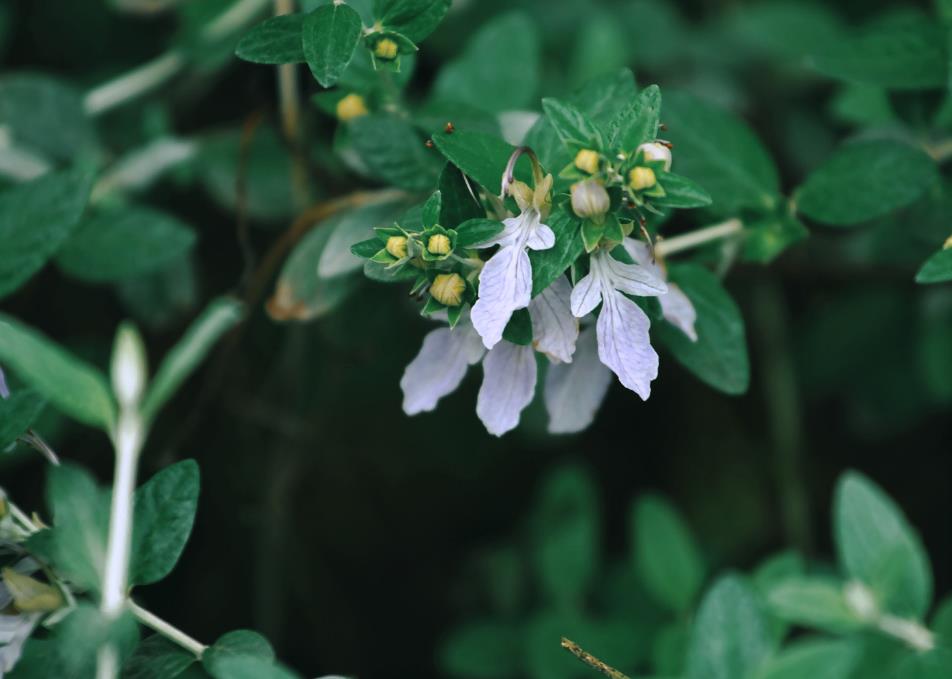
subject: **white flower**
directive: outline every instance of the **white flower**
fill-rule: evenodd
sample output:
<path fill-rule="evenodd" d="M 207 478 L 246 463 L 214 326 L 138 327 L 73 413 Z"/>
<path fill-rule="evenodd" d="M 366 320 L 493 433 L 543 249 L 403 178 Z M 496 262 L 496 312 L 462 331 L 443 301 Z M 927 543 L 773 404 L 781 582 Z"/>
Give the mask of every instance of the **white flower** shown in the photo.
<path fill-rule="evenodd" d="M 668 292 L 658 297 L 664 318 L 685 333 L 691 341 L 696 342 L 698 338 L 695 327 L 697 315 L 693 304 L 684 292 L 675 284 L 668 282 Z M 661 266 L 655 261 L 647 245 L 632 238 L 626 238 L 622 245 L 635 262 L 652 272 L 656 276 L 666 281 L 667 277 Z"/>
<path fill-rule="evenodd" d="M 570 308 L 571 286 L 567 278 L 561 276 L 531 301 L 528 308 L 532 323 L 533 335 L 533 344 L 536 350 L 546 355 L 552 363 L 570 363 L 576 347 L 576 341 L 579 335 L 579 322 L 573 315 Z"/>
<path fill-rule="evenodd" d="M 409 415 L 433 410 L 441 398 L 453 392 L 460 384 L 469 366 L 483 361 L 484 378 L 477 400 L 477 414 L 490 433 L 499 436 L 517 427 L 522 410 L 532 401 L 537 381 L 537 367 L 533 348 L 502 341 L 487 353 L 469 318 L 463 317 L 454 329 L 446 327 L 433 330 L 425 337 L 421 350 L 406 368 L 400 384 L 404 394 L 403 409 Z"/>
<path fill-rule="evenodd" d="M 0 398 L 5 399 L 9 398 L 10 394 L 9 389 L 7 385 L 3 371 L 0 368 Z"/>
<path fill-rule="evenodd" d="M 601 302 L 602 308 L 596 325 L 599 359 L 615 373 L 623 385 L 646 400 L 650 394 L 650 382 L 657 377 L 659 358 L 650 343 L 649 329 L 650 320 L 640 307 L 621 293 L 642 296 L 657 296 L 667 292 L 667 287 L 663 280 L 647 269 L 636 264 L 625 264 L 614 259 L 606 249 L 599 249 L 590 257 L 590 272 L 578 282 L 571 294 L 571 310 L 576 317 L 581 318 L 592 312 Z"/>
<path fill-rule="evenodd" d="M 606 394 L 611 381 L 611 371 L 599 361 L 595 327 L 587 327 L 580 333 L 572 363 L 555 364 L 550 366 L 546 376 L 544 391 L 544 399 L 549 417 L 548 432 L 555 434 L 564 434 L 582 431 L 591 424 Z"/>
<path fill-rule="evenodd" d="M 516 199 L 521 210 L 520 215 L 503 220 L 504 228 L 499 235 L 478 247 L 500 246 L 499 250 L 486 262 L 479 275 L 479 296 L 471 312 L 472 323 L 481 337 L 486 348 L 491 350 L 502 338 L 503 332 L 514 311 L 527 307 L 531 301 L 532 281 L 532 270 L 527 250 L 544 250 L 555 246 L 555 236 L 550 227 L 542 223 L 543 214 L 547 209 L 548 194 L 552 184 L 552 178 L 549 174 L 533 191 L 520 182 L 514 182 L 512 194 Z"/>

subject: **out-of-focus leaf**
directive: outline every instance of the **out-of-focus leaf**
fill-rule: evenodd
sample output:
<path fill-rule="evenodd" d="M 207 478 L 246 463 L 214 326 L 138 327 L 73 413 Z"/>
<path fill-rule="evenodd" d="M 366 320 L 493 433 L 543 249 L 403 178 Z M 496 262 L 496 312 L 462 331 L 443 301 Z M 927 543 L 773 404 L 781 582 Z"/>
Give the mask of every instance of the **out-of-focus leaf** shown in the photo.
<path fill-rule="evenodd" d="M 745 260 L 768 264 L 792 245 L 808 237 L 810 232 L 795 216 L 784 213 L 765 216 L 759 219 L 752 220 L 745 224 L 743 254 Z"/>
<path fill-rule="evenodd" d="M 92 185 L 93 173 L 86 169 L 74 169 L 44 176 L 0 193 L 0 294 L 1 298 L 16 290 L 45 265 L 71 234 L 78 223 L 85 207 Z"/>
<path fill-rule="evenodd" d="M 109 431 L 115 419 L 115 406 L 105 377 L 94 367 L 73 356 L 35 330 L 21 324 L 13 318 L 0 314 L 0 363 L 14 371 L 20 378 L 49 400 L 52 405 L 64 413 L 84 424 Z"/>
<path fill-rule="evenodd" d="M 262 64 L 302 63 L 306 61 L 302 41 L 302 30 L 305 14 L 291 14 L 272 17 L 252 28 L 239 42 L 236 51 L 238 57 L 247 61 Z"/>
<path fill-rule="evenodd" d="M 938 177 L 935 163 L 924 151 L 900 142 L 887 140 L 876 140 L 848 144 L 837 151 L 809 176 L 797 190 L 795 197 L 797 208 L 801 213 L 817 221 L 834 226 L 848 226 L 872 219 L 914 202 Z"/>
<path fill-rule="evenodd" d="M 302 42 L 304 55 L 313 75 L 323 87 L 331 87 L 336 83 L 352 58 L 361 36 L 362 22 L 358 13 L 347 4 L 337 2 L 317 8 L 305 17 L 302 27 Z"/>
<path fill-rule="evenodd" d="M 209 672 L 215 679 L 300 679 L 297 674 L 281 666 L 260 658 L 240 656 L 223 658 L 215 666 L 214 671 Z"/>
<path fill-rule="evenodd" d="M 95 213 L 80 224 L 56 255 L 56 264 L 70 276 L 90 282 L 109 282 L 155 272 L 187 254 L 194 245 L 196 237 L 192 229 L 174 217 L 151 208 L 128 205 Z"/>
<path fill-rule="evenodd" d="M 450 7 L 451 0 L 377 0 L 374 14 L 386 30 L 399 33 L 415 43 L 419 43 L 434 31 L 443 19 Z"/>
<path fill-rule="evenodd" d="M 351 253 L 351 246 L 359 242 L 374 237 L 374 227 L 390 226 L 398 213 L 406 205 L 397 198 L 391 201 L 365 205 L 338 214 L 319 226 L 317 230 L 327 230 L 330 234 L 317 262 L 317 276 L 322 279 L 329 279 L 360 270 L 364 261 Z"/>
<path fill-rule="evenodd" d="M 45 399 L 32 389 L 25 389 L 14 392 L 8 399 L 0 399 L 0 451 L 3 450 L 29 429 L 42 412 L 46 404 Z"/>
<path fill-rule="evenodd" d="M 816 640 L 808 639 L 789 646 L 768 661 L 766 665 L 754 675 L 754 679 L 848 679 L 857 663 L 860 647 L 849 640 Z"/>
<path fill-rule="evenodd" d="M 795 576 L 783 579 L 769 588 L 766 597 L 772 613 L 781 619 L 793 624 L 838 634 L 859 630 L 864 624 L 848 606 L 845 596 L 843 583 L 834 579 L 818 577 Z"/>
<path fill-rule="evenodd" d="M 173 679 L 181 674 L 190 666 L 196 662 L 196 657 L 157 633 L 140 642 L 132 655 L 123 667 L 121 675 L 122 679 Z"/>
<path fill-rule="evenodd" d="M 201 661 L 204 668 L 216 679 L 228 679 L 242 675 L 233 673 L 246 661 L 252 661 L 259 664 L 262 668 L 274 666 L 274 652 L 270 644 L 264 637 L 257 633 L 249 630 L 234 630 L 223 635 L 203 653 Z M 269 676 L 265 673 L 262 677 Z"/>
<path fill-rule="evenodd" d="M 518 676 L 522 666 L 521 659 L 523 655 L 521 631 L 517 626 L 505 623 L 483 622 L 471 622 L 453 631 L 440 649 L 440 665 L 445 673 L 452 676 L 476 679 L 502 679 Z"/>
<path fill-rule="evenodd" d="M 945 679 L 952 675 L 952 650 L 944 648 L 938 648 L 923 653 L 909 654 L 900 665 L 896 675 L 897 679 Z"/>
<path fill-rule="evenodd" d="M 363 162 L 374 176 L 405 189 L 419 191 L 430 189 L 435 185 L 444 162 L 436 152 L 426 147 L 423 140 L 408 122 L 391 115 L 374 114 L 356 118 L 349 122 L 350 137 L 354 147 Z"/>
<path fill-rule="evenodd" d="M 940 250 L 930 257 L 921 267 L 916 276 L 916 282 L 924 284 L 948 282 L 952 279 L 952 248 Z"/>

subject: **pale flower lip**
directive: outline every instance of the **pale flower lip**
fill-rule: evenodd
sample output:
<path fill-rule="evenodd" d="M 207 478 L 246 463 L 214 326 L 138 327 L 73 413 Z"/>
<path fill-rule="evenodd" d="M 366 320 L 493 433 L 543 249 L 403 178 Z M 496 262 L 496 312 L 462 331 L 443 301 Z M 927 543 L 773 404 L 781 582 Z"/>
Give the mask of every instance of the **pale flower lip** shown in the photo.
<path fill-rule="evenodd" d="M 530 302 L 528 309 L 532 323 L 533 335 L 533 344 L 536 350 L 546 355 L 552 363 L 571 363 L 579 333 L 579 322 L 571 312 L 571 285 L 565 276 L 561 276 Z"/>
<path fill-rule="evenodd" d="M 593 422 L 611 383 L 612 373 L 599 359 L 595 326 L 588 326 L 580 332 L 572 363 L 551 364 L 546 375 L 544 390 L 544 400 L 549 417 L 548 432 L 554 434 L 569 434 L 584 430 Z"/>
<path fill-rule="evenodd" d="M 696 310 L 692 302 L 682 290 L 674 283 L 668 283 L 668 292 L 658 297 L 664 318 L 673 325 L 681 330 L 692 342 L 696 342 L 698 338 L 695 326 L 697 318 Z M 653 258 L 647 245 L 632 238 L 626 238 L 622 245 L 633 260 L 653 273 L 660 278 L 667 279 L 666 275 L 663 269 Z"/>

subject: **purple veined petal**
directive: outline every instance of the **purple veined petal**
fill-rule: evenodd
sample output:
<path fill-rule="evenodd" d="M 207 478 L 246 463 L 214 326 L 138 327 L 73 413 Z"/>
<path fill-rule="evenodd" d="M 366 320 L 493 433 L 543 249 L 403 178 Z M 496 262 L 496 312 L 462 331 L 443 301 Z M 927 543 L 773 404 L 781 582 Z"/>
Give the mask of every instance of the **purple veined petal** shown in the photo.
<path fill-rule="evenodd" d="M 441 328 L 432 331 L 426 335 L 419 353 L 407 366 L 399 384 L 404 394 L 403 408 L 407 416 L 434 410 L 439 400 L 454 391 L 459 386 L 469 366 L 479 361 L 484 352 L 478 336 L 469 326 L 459 326 L 455 329 Z"/>
<path fill-rule="evenodd" d="M 519 235 L 522 231 L 523 215 L 502 220 L 504 227 L 502 231 L 486 241 L 473 245 L 472 248 L 483 249 L 498 245 L 507 245 L 512 243 L 518 239 Z"/>
<path fill-rule="evenodd" d="M 651 346 L 649 333 L 650 321 L 647 315 L 633 302 L 617 292 L 606 293 L 597 324 L 598 350 L 600 361 L 613 371 L 625 387 L 635 392 L 645 401 L 650 395 L 650 382 L 657 377 L 659 361 L 657 354 Z"/>
<path fill-rule="evenodd" d="M 549 417 L 548 432 L 555 434 L 575 433 L 586 429 L 592 422 L 605 397 L 612 378 L 612 372 L 599 361 L 595 327 L 587 327 L 580 334 L 572 363 L 552 365 L 547 372 L 544 389 L 544 398 Z"/>
<path fill-rule="evenodd" d="M 486 348 L 491 349 L 501 340 L 504 330 L 514 311 L 527 307 L 531 299 L 532 271 L 530 261 L 526 253 L 521 247 L 511 246 L 503 246 L 486 263 L 480 273 L 479 297 L 473 306 L 470 315 L 472 323 L 481 337 Z"/>
<path fill-rule="evenodd" d="M 577 282 L 572 291 L 570 300 L 571 310 L 573 315 L 578 318 L 582 318 L 593 311 L 602 300 L 602 292 L 600 283 L 594 271 L 590 273 Z"/>
<path fill-rule="evenodd" d="M 522 410 L 531 402 L 534 395 L 537 378 L 537 367 L 534 351 L 531 346 L 520 346 L 504 341 L 496 345 L 483 359 L 484 378 L 478 394 L 476 410 L 478 416 L 491 434 L 500 436 L 515 428 L 518 424 Z"/>
<path fill-rule="evenodd" d="M 7 384 L 5 378 L 2 368 L 0 368 L 0 398 L 5 399 L 9 398 L 10 392 Z"/>
<path fill-rule="evenodd" d="M 526 244 L 529 249 L 534 250 L 546 250 L 555 246 L 555 234 L 549 226 L 538 222 L 531 230 Z"/>
<path fill-rule="evenodd" d="M 692 342 L 696 342 L 698 338 L 695 327 L 697 315 L 694 305 L 685 293 L 675 284 L 669 284 L 668 293 L 659 297 L 659 300 L 664 318 L 685 333 Z"/>
<path fill-rule="evenodd" d="M 598 272 L 611 287 L 626 293 L 638 296 L 658 296 L 666 293 L 668 289 L 664 279 L 651 272 L 648 268 L 635 264 L 626 264 L 613 258 L 607 250 L 602 250 L 592 256 L 592 267 L 598 267 Z"/>
<path fill-rule="evenodd" d="M 564 276 L 559 276 L 552 284 L 533 299 L 528 307 L 533 329 L 533 342 L 536 349 L 546 355 L 553 362 L 571 362 L 579 332 L 579 323 L 570 310 L 572 287 Z"/>

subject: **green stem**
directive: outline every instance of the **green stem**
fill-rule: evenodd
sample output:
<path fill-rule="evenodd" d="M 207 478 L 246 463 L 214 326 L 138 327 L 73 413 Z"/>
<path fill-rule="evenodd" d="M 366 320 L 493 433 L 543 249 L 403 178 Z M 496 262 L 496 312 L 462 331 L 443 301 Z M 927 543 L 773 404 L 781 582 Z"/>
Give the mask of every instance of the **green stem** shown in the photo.
<path fill-rule="evenodd" d="M 732 236 L 742 232 L 743 224 L 739 218 L 733 218 L 723 222 L 706 227 L 678 236 L 667 239 L 659 240 L 654 247 L 656 255 L 663 258 L 676 253 L 704 245 L 713 241 Z"/>

